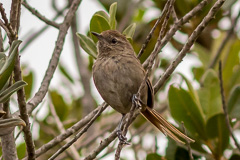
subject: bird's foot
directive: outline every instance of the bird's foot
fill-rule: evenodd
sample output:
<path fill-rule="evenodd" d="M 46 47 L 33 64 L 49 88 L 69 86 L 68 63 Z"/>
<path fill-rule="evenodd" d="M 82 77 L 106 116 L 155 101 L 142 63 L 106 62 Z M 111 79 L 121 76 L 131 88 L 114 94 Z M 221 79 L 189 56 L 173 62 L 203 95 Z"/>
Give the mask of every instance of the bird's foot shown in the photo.
<path fill-rule="evenodd" d="M 142 105 L 142 101 L 141 100 L 137 94 L 134 94 L 132 98 L 132 103 L 136 105 L 135 106 L 139 107 L 141 110 Z"/>
<path fill-rule="evenodd" d="M 127 139 L 123 134 L 121 130 L 117 130 L 117 135 L 120 142 L 120 143 L 128 145 L 130 145 L 130 144 L 127 140 Z"/>

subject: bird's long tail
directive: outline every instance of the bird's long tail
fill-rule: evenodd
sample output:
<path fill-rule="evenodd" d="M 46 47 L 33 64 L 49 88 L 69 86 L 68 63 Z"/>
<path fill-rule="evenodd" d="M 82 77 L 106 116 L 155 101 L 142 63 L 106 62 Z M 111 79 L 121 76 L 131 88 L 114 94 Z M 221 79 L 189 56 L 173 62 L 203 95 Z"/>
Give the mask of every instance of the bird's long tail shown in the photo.
<path fill-rule="evenodd" d="M 184 134 L 177 129 L 171 124 L 161 116 L 158 112 L 153 109 L 149 107 L 146 107 L 145 111 L 142 111 L 141 114 L 156 127 L 164 134 L 169 136 L 170 137 L 174 140 L 180 143 L 185 144 L 182 140 L 179 139 L 179 137 L 180 137 L 191 142 L 195 142 L 195 141 Z"/>

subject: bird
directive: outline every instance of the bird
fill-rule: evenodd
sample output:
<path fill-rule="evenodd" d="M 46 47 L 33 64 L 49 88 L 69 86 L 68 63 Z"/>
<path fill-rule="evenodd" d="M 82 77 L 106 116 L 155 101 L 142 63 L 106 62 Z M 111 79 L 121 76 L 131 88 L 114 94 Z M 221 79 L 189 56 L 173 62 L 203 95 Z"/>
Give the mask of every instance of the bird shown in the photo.
<path fill-rule="evenodd" d="M 123 143 L 128 144 L 125 137 L 122 133 L 121 127 L 122 127 L 123 120 L 126 114 L 129 113 L 134 99 L 139 88 L 143 81 L 143 86 L 139 97 L 141 104 L 141 109 L 140 111 L 141 115 L 151 123 L 164 134 L 167 135 L 177 142 L 185 144 L 180 138 L 187 140 L 189 142 L 194 142 L 194 140 L 190 138 L 181 132 L 177 129 L 160 115 L 157 111 L 153 109 L 154 105 L 154 93 L 152 85 L 149 79 L 145 77 L 146 73 L 135 53 L 135 52 L 131 44 L 123 34 L 116 30 L 106 30 L 101 33 L 91 32 L 98 40 L 97 45 L 97 49 L 98 55 L 96 60 L 93 65 L 93 80 L 96 87 L 101 96 L 106 103 L 110 105 L 113 109 L 122 114 L 122 118 L 119 124 L 117 129 L 117 133 L 119 140 Z"/>

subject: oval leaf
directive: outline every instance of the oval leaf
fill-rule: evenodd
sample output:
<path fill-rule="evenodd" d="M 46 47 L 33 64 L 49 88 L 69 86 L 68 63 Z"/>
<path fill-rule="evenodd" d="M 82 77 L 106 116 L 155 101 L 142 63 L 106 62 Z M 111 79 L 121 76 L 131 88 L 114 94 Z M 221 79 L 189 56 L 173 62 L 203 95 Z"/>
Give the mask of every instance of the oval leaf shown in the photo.
<path fill-rule="evenodd" d="M 210 69 L 203 75 L 203 86 L 198 92 L 201 105 L 206 116 L 206 118 L 207 120 L 216 115 L 217 114 L 223 113 L 221 98 L 219 80 L 217 74 L 214 70 Z"/>
<path fill-rule="evenodd" d="M 86 53 L 87 53 L 95 59 L 96 59 L 97 55 L 97 51 L 96 44 L 88 37 L 79 33 L 76 34 L 79 40 L 79 43 L 80 45 Z"/>
<path fill-rule="evenodd" d="M 239 121 L 240 117 L 240 113 L 239 115 L 240 111 L 240 87 L 239 85 L 235 87 L 234 87 L 232 91 L 231 92 L 229 97 L 230 97 L 228 101 L 228 106 L 227 104 L 228 108 L 227 107 L 229 115 L 232 118 L 237 118 Z"/>
<path fill-rule="evenodd" d="M 90 32 L 94 31 L 95 32 L 100 33 L 106 30 L 110 30 L 111 28 L 108 21 L 107 22 L 106 18 L 98 14 L 94 14 L 90 22 Z M 91 35 L 91 36 L 95 43 L 96 41 L 97 43 L 97 38 L 95 36 Z"/>
<path fill-rule="evenodd" d="M 190 94 L 195 101 L 198 106 L 200 111 L 202 111 L 199 99 L 197 92 L 195 91 L 190 81 L 181 73 L 176 73 L 178 74 L 183 78 L 186 83 Z"/>
<path fill-rule="evenodd" d="M 2 68 L 0 70 L 0 90 L 2 89 L 5 84 L 8 80 L 8 79 L 10 76 L 13 70 L 15 61 L 18 51 L 18 46 L 20 45 L 21 41 L 19 40 L 15 41 L 14 40 L 10 48 L 9 55 L 9 56 L 6 61 Z"/>
<path fill-rule="evenodd" d="M 109 10 L 110 18 L 109 22 L 111 29 L 115 30 L 116 28 L 116 17 L 115 19 L 116 15 L 117 7 L 117 2 L 116 2 L 111 5 Z"/>
<path fill-rule="evenodd" d="M 228 129 L 226 125 L 224 114 L 218 114 L 212 117 L 207 121 L 206 128 L 207 134 L 210 140 L 211 138 L 214 144 L 215 143 L 214 147 L 215 151 L 214 152 L 218 155 L 222 155 L 224 150 L 228 147 L 229 141 L 229 134 Z"/>
<path fill-rule="evenodd" d="M 27 85 L 27 83 L 23 81 L 18 81 L 11 86 L 2 92 L 0 94 L 0 103 L 3 103 L 7 101 L 13 93 L 17 91 L 23 87 Z"/>
<path fill-rule="evenodd" d="M 197 105 L 188 92 L 182 89 L 179 89 L 175 87 L 172 85 L 169 90 L 168 98 L 171 114 L 173 118 L 179 122 L 183 121 L 185 125 L 185 126 L 191 134 L 192 136 L 197 137 L 201 137 L 202 139 L 206 139 L 206 135 L 204 129 L 202 128 L 205 128 L 204 118 L 199 109 Z"/>
<path fill-rule="evenodd" d="M 136 23 L 134 23 L 130 25 L 123 31 L 123 34 L 128 38 L 134 39 L 133 38 L 133 36 L 135 32 L 136 27 Z"/>
<path fill-rule="evenodd" d="M 106 12 L 102 11 L 98 11 L 94 14 L 97 15 L 101 16 L 105 18 L 108 23 L 110 19 L 110 18 L 108 14 Z"/>

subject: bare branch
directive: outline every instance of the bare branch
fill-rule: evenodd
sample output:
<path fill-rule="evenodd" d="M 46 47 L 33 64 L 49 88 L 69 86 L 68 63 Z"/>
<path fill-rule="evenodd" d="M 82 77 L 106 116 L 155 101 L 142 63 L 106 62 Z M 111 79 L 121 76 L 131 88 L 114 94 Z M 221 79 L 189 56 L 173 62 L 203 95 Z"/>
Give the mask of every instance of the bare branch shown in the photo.
<path fill-rule="evenodd" d="M 170 76 L 176 68 L 180 63 L 185 56 L 188 51 L 189 51 L 191 47 L 207 25 L 214 17 L 217 12 L 225 1 L 226 0 L 218 0 L 213 6 L 205 17 L 202 21 L 193 32 L 190 36 L 187 43 L 185 44 L 184 45 L 182 49 L 177 56 L 172 62 L 165 72 L 163 74 L 154 87 L 154 92 L 156 92 L 163 86 L 166 81 Z M 182 20 L 181 18 L 180 22 Z M 169 35 L 165 36 L 166 37 Z M 161 44 L 163 44 L 162 42 Z"/>
<path fill-rule="evenodd" d="M 74 16 L 76 11 L 82 0 L 74 0 L 65 18 L 63 23 L 61 24 L 59 28 L 59 32 L 55 47 L 53 52 L 52 57 L 49 63 L 48 67 L 46 71 L 40 87 L 38 91 L 31 100 L 27 103 L 28 113 L 31 113 L 36 106 L 40 103 L 41 103 L 47 92 L 54 73 L 55 73 L 55 71 L 59 62 L 59 60 L 63 47 L 64 42 L 67 32 L 68 28 L 69 29 L 72 19 Z"/>
<path fill-rule="evenodd" d="M 103 110 L 105 110 L 108 105 L 106 104 L 101 107 L 101 108 L 94 116 L 81 131 L 69 142 L 62 147 L 53 155 L 49 158 L 49 160 L 53 160 L 60 154 L 68 148 L 82 136 L 88 129 L 98 117 L 99 117 Z"/>
<path fill-rule="evenodd" d="M 101 113 L 107 108 L 102 109 L 102 106 L 106 104 L 107 103 L 103 103 L 103 104 L 94 110 L 78 122 L 71 127 L 67 129 L 64 133 L 57 136 L 49 142 L 40 147 L 37 151 L 36 149 L 36 158 L 38 157 L 52 148 L 70 136 L 76 132 L 85 125 L 98 113 L 101 108 Z M 27 160 L 27 157 L 26 157 L 22 160 Z"/>
<path fill-rule="evenodd" d="M 26 0 L 24 0 L 23 2 L 22 0 L 22 5 L 27 9 L 34 15 L 42 21 L 49 25 L 54 27 L 58 29 L 59 29 L 60 25 L 55 22 L 48 19 L 44 16 L 40 14 L 37 10 L 33 8 L 28 4 Z"/>
<path fill-rule="evenodd" d="M 235 144 L 239 151 L 240 151 L 240 146 L 236 138 L 233 133 L 229 119 L 228 112 L 227 114 L 227 109 L 225 100 L 224 91 L 223 85 L 222 72 L 222 64 L 220 60 L 219 63 L 219 75 L 220 85 L 221 93 L 222 105 L 224 113 L 226 124 L 230 134 L 235 143 Z"/>
<path fill-rule="evenodd" d="M 29 160 L 34 160 L 35 158 L 35 148 L 31 133 L 30 126 L 29 118 L 27 112 L 26 106 L 25 93 L 24 88 L 21 88 L 21 89 L 17 91 L 18 101 L 19 109 L 21 118 L 25 121 L 26 125 L 26 127 L 23 127 L 24 137 L 26 143 Z M 12 41 L 18 38 L 17 35 L 20 24 L 21 6 L 21 1 L 19 0 L 14 0 L 16 1 L 12 1 L 10 17 L 10 22 L 14 32 L 17 34 L 13 36 L 9 39 L 11 44 Z M 19 56 L 18 56 L 15 62 L 14 69 L 14 78 L 15 82 L 23 80 L 22 79 L 20 63 L 20 59 Z"/>
<path fill-rule="evenodd" d="M 66 131 L 61 121 L 56 112 L 54 105 L 52 103 L 51 99 L 49 101 L 50 103 L 49 104 L 51 113 L 54 118 L 57 125 L 57 127 L 61 134 L 63 134 L 65 131 L 66 133 Z M 70 153 L 68 153 L 70 157 L 72 157 L 74 159 L 80 159 L 80 157 L 76 148 L 73 144 L 72 146 L 70 146 L 69 150 L 66 151 Z M 70 140 L 68 137 L 65 141 L 66 142 Z"/>
<path fill-rule="evenodd" d="M 147 60 L 143 63 L 143 67 L 145 68 L 148 64 L 151 58 L 152 57 L 156 57 L 157 55 L 160 51 L 171 39 L 176 32 L 182 25 L 186 23 L 194 16 L 200 11 L 201 11 L 203 7 L 207 5 L 211 0 L 203 0 L 195 7 L 183 17 L 176 23 L 172 26 L 170 30 L 166 33 L 165 37 L 161 40 L 161 42 L 158 47 L 157 45 L 155 48 L 154 55 L 152 51 L 151 56 L 149 56 Z"/>
<path fill-rule="evenodd" d="M 169 8 L 166 6 L 169 6 L 169 2 L 171 1 L 167 1 L 167 3 L 166 3 L 161 15 L 157 20 L 154 25 L 150 32 L 149 33 L 145 41 L 140 50 L 138 54 L 138 58 L 140 58 L 147 46 L 152 37 L 153 34 L 157 26 L 162 20 L 163 19 L 165 14 L 166 14 L 166 8 Z"/>
<path fill-rule="evenodd" d="M 72 36 L 74 49 L 74 55 L 77 63 L 77 67 L 81 81 L 82 84 L 84 89 L 84 94 L 82 98 L 83 112 L 83 116 L 87 115 L 90 111 L 94 109 L 94 107 L 96 104 L 91 92 L 91 87 L 90 83 L 91 75 L 92 75 L 89 69 L 87 64 L 84 60 L 79 48 L 78 39 L 76 35 L 77 31 L 77 26 L 78 22 L 76 16 L 77 18 L 76 14 L 73 18 L 71 25 Z"/>

